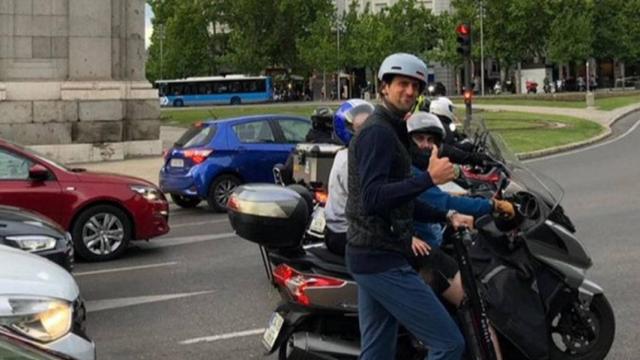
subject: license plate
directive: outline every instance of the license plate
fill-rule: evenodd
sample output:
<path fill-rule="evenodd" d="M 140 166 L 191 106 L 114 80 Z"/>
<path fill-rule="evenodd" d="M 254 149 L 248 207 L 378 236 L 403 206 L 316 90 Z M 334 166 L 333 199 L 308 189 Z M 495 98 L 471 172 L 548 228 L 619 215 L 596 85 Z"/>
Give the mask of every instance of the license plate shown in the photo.
<path fill-rule="evenodd" d="M 275 312 L 272 314 L 267 327 L 263 335 L 262 343 L 268 351 L 271 351 L 277 339 L 281 329 L 284 323 L 284 319 L 279 313 Z"/>
<path fill-rule="evenodd" d="M 184 167 L 184 160 L 182 159 L 171 159 L 170 162 L 170 166 L 173 167 Z"/>

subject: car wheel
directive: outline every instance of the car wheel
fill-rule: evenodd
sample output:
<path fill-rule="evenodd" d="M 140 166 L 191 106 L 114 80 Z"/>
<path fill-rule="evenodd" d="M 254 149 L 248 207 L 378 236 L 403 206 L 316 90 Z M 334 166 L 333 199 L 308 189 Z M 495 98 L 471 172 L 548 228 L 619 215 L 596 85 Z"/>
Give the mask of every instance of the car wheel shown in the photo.
<path fill-rule="evenodd" d="M 173 101 L 175 102 L 173 103 L 174 107 L 180 107 L 184 106 L 184 104 L 183 100 L 179 99 Z"/>
<path fill-rule="evenodd" d="M 240 105 L 241 103 L 241 98 L 236 96 L 237 97 L 232 97 L 230 101 L 230 104 L 233 105 Z"/>
<path fill-rule="evenodd" d="M 210 208 L 217 212 L 226 212 L 227 208 L 227 202 L 230 196 L 235 189 L 242 182 L 236 176 L 225 174 L 215 178 L 210 187 L 207 201 Z"/>
<path fill-rule="evenodd" d="M 72 229 L 72 235 L 75 248 L 79 256 L 88 261 L 106 261 L 117 257 L 122 254 L 125 250 L 131 238 L 132 230 L 132 226 L 128 216 L 123 211 L 116 207 L 111 205 L 98 205 L 84 210 L 78 217 L 74 223 Z"/>
<path fill-rule="evenodd" d="M 197 206 L 201 201 L 201 199 L 197 197 L 188 196 L 176 194 L 171 194 L 171 198 L 175 204 L 183 208 L 193 208 Z"/>

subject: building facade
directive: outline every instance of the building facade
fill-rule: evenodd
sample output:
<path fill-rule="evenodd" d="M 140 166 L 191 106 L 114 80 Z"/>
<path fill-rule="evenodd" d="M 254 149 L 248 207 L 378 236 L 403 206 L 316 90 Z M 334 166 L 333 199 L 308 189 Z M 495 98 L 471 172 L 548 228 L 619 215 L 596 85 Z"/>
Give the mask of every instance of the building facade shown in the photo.
<path fill-rule="evenodd" d="M 0 0 L 0 137 L 25 145 L 38 145 L 52 156 L 69 161 L 91 161 L 106 156 L 119 158 L 151 146 L 150 152 L 161 152 L 157 145 L 159 134 L 159 105 L 157 93 L 145 79 L 144 14 L 144 0 Z"/>

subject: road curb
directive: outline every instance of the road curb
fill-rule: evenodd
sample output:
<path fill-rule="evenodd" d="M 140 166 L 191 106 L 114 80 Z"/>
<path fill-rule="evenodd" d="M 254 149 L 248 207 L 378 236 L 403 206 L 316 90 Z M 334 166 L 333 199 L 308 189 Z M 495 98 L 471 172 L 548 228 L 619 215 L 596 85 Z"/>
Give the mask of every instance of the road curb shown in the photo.
<path fill-rule="evenodd" d="M 516 154 L 520 160 L 524 160 L 542 157 L 572 150 L 594 144 L 603 140 L 611 136 L 612 134 L 611 126 L 621 119 L 633 113 L 640 111 L 640 105 L 636 105 L 613 115 L 608 119 L 606 125 L 589 119 L 583 119 L 583 120 L 595 122 L 601 125 L 606 130 L 594 137 L 586 140 L 554 147 L 530 152 Z"/>

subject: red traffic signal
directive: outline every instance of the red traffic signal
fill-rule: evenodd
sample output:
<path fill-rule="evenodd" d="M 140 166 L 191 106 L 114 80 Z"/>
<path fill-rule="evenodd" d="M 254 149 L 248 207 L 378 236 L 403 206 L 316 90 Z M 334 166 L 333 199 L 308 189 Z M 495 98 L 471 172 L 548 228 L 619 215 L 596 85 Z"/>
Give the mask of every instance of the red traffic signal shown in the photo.
<path fill-rule="evenodd" d="M 471 104 L 473 97 L 473 91 L 471 90 L 465 90 L 463 94 L 464 99 L 464 103 L 467 104 Z"/>
<path fill-rule="evenodd" d="M 461 23 L 463 24 L 459 24 L 456 28 L 456 32 L 460 35 L 458 36 L 468 36 L 471 34 L 471 30 L 469 25 L 465 23 Z"/>
<path fill-rule="evenodd" d="M 460 23 L 456 28 L 458 46 L 457 51 L 463 56 L 467 57 L 471 55 L 471 29 L 470 25 L 465 23 Z"/>

